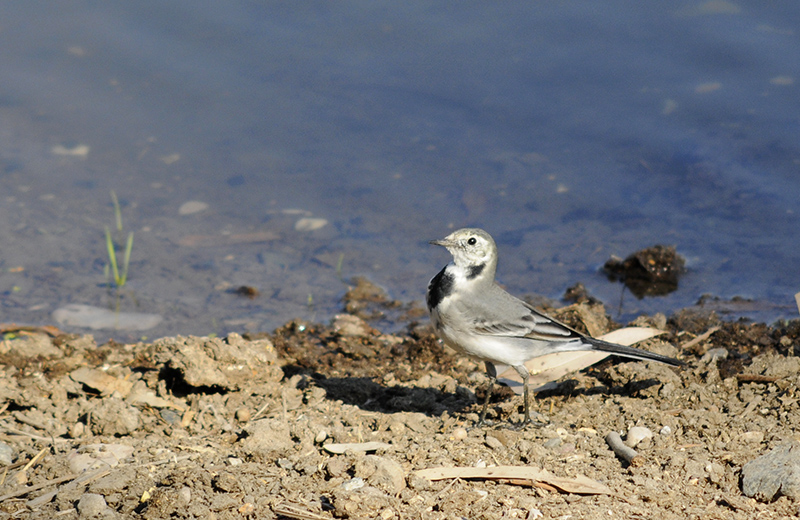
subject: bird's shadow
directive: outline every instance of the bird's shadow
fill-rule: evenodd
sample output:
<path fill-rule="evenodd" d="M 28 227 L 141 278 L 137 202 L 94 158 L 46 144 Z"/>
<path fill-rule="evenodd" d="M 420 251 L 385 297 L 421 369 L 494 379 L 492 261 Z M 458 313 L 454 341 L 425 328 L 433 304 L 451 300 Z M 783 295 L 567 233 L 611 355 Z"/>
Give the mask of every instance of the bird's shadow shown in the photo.
<path fill-rule="evenodd" d="M 422 413 L 432 417 L 439 417 L 446 411 L 450 413 L 460 413 L 476 402 L 472 392 L 462 387 L 453 392 L 445 392 L 435 388 L 427 388 L 400 386 L 387 386 L 377 383 L 368 377 L 334 377 L 332 378 L 315 378 L 314 383 L 326 391 L 327 399 L 341 401 L 346 404 L 354 405 L 363 410 L 385 413 L 412 412 Z"/>
<path fill-rule="evenodd" d="M 317 375 L 313 380 L 315 385 L 326 390 L 326 399 L 356 406 L 363 410 L 385 413 L 417 412 L 432 417 L 440 417 L 445 411 L 454 416 L 460 416 L 477 411 L 471 408 L 483 398 L 485 388 L 479 388 L 477 397 L 473 390 L 459 385 L 454 393 L 438 389 L 396 385 L 388 386 L 378 383 L 367 377 L 326 377 Z M 642 391 L 662 383 L 656 379 L 636 380 L 623 385 L 608 386 L 601 384 L 590 387 L 580 387 L 577 380 L 568 379 L 561 382 L 554 388 L 535 393 L 538 399 L 553 397 L 571 398 L 581 395 L 623 395 L 632 397 L 647 398 Z M 491 403 L 496 404 L 515 397 L 513 391 L 508 387 L 497 385 L 493 392 Z M 520 412 L 523 403 L 519 398 Z"/>

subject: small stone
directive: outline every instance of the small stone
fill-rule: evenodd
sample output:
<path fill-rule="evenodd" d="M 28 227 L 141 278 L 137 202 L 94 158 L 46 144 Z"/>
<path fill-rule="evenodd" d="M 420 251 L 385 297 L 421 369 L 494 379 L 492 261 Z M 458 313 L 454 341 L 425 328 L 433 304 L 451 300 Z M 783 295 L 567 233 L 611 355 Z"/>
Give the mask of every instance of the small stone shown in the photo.
<path fill-rule="evenodd" d="M 99 516 L 107 510 L 108 506 L 103 496 L 98 494 L 90 493 L 85 493 L 80 498 L 77 505 L 78 512 L 81 518 L 90 518 Z"/>
<path fill-rule="evenodd" d="M 414 472 L 412 472 L 407 479 L 407 483 L 410 488 L 417 491 L 423 491 L 429 489 L 431 486 L 431 481 L 426 478 L 421 476 Z"/>
<path fill-rule="evenodd" d="M 769 502 L 781 495 L 794 499 L 800 498 L 800 443 L 795 441 L 782 445 L 744 465 L 742 469 L 742 491 L 747 496 L 765 502 Z"/>
<path fill-rule="evenodd" d="M 667 425 L 664 425 L 659 432 L 660 435 L 664 436 L 671 435 L 672 431 L 671 427 Z"/>
<path fill-rule="evenodd" d="M 630 428 L 627 434 L 625 444 L 632 448 L 638 445 L 642 440 L 653 437 L 653 433 L 650 429 L 645 427 L 636 426 L 631 428 Z"/>
<path fill-rule="evenodd" d="M 393 495 L 398 493 L 404 489 L 406 484 L 404 472 L 402 466 L 397 462 L 391 459 L 374 455 L 367 455 L 357 461 L 355 468 L 355 475 L 365 479 L 372 485 L 388 493 Z"/>
<path fill-rule="evenodd" d="M 725 472 L 725 468 L 720 464 L 715 462 L 711 462 L 706 465 L 704 469 L 708 475 L 708 478 L 712 483 L 719 484 L 722 482 Z"/>
<path fill-rule="evenodd" d="M 92 411 L 92 432 L 98 435 L 116 435 L 123 436 L 128 435 L 135 431 L 140 425 L 140 412 L 137 408 L 130 406 L 123 400 L 113 397 L 99 402 Z"/>
<path fill-rule="evenodd" d="M 163 409 L 159 412 L 161 417 L 168 425 L 175 426 L 176 424 L 180 424 L 182 418 L 180 414 L 173 410 L 169 409 Z"/>
<path fill-rule="evenodd" d="M 334 317 L 332 324 L 334 330 L 342 336 L 349 337 L 366 337 L 374 335 L 377 335 L 375 330 L 366 323 L 362 318 L 349 314 L 339 314 Z"/>
<path fill-rule="evenodd" d="M 177 501 L 180 506 L 186 506 L 190 503 L 192 495 L 191 488 L 187 486 L 184 486 L 178 491 L 177 496 Z"/>
<path fill-rule="evenodd" d="M 744 442 L 757 444 L 755 443 L 761 443 L 764 439 L 764 433 L 759 431 L 748 431 L 741 434 L 740 439 Z"/>
<path fill-rule="evenodd" d="M 562 443 L 562 442 L 561 438 L 557 437 L 555 437 L 550 439 L 543 444 L 545 448 L 552 449 L 559 447 Z"/>
<path fill-rule="evenodd" d="M 389 430 L 396 436 L 401 436 L 405 433 L 406 427 L 405 423 L 399 420 L 393 420 L 389 425 Z"/>
<path fill-rule="evenodd" d="M 294 227 L 296 231 L 311 231 L 319 229 L 327 225 L 328 223 L 327 219 L 322 218 L 304 217 L 297 220 Z"/>
<path fill-rule="evenodd" d="M 86 429 L 86 425 L 82 422 L 78 422 L 73 424 L 69 432 L 70 437 L 74 439 L 81 438 L 84 434 Z"/>
<path fill-rule="evenodd" d="M 9 445 L 0 441 L 0 466 L 8 466 L 12 464 L 15 457 L 15 453 L 13 448 Z"/>
<path fill-rule="evenodd" d="M 348 460 L 342 457 L 333 457 L 328 460 L 325 467 L 326 471 L 329 476 L 334 478 L 339 477 L 343 477 L 347 472 L 350 469 L 351 465 Z"/>
<path fill-rule="evenodd" d="M 234 474 L 227 472 L 223 472 L 212 479 L 212 484 L 216 490 L 228 493 L 238 492 L 240 489 L 239 479 Z"/>
<path fill-rule="evenodd" d="M 467 438 L 468 434 L 467 430 L 464 428 L 457 428 L 453 430 L 452 436 L 453 440 L 454 440 L 458 442 L 462 441 Z"/>
<path fill-rule="evenodd" d="M 487 446 L 493 449 L 498 450 L 503 449 L 504 447 L 503 443 L 494 436 L 487 435 L 485 438 L 485 442 Z"/>
<path fill-rule="evenodd" d="M 178 211 L 179 215 L 187 215 L 201 212 L 207 209 L 209 206 L 207 203 L 199 201 L 187 201 L 179 207 Z"/>
<path fill-rule="evenodd" d="M 705 353 L 699 361 L 707 363 L 718 360 L 727 358 L 729 354 L 728 350 L 724 348 L 712 348 Z"/>
<path fill-rule="evenodd" d="M 353 491 L 364 487 L 365 483 L 364 479 L 359 477 L 355 477 L 343 483 L 341 486 L 345 491 Z"/>
<path fill-rule="evenodd" d="M 245 423 L 249 421 L 251 417 L 251 412 L 249 408 L 245 407 L 242 407 L 237 410 L 235 414 L 237 421 L 242 422 L 240 423 Z"/>

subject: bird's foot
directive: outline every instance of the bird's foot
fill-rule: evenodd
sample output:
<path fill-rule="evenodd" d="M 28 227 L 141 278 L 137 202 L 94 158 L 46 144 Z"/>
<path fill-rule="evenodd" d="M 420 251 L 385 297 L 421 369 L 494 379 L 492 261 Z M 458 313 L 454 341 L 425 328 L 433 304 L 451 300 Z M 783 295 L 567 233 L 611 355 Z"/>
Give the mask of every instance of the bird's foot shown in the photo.
<path fill-rule="evenodd" d="M 548 417 L 538 412 L 534 412 L 534 413 L 530 415 L 526 415 L 522 422 L 518 424 L 520 428 L 530 427 L 529 426 L 538 428 L 543 427 L 551 423 Z M 535 420 L 532 416 L 531 415 L 535 416 Z"/>

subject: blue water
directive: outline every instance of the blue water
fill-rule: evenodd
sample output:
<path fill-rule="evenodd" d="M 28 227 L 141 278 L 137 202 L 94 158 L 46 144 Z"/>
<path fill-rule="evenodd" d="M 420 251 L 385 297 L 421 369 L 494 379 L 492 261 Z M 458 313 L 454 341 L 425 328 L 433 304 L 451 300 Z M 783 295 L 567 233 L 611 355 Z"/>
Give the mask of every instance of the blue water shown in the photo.
<path fill-rule="evenodd" d="M 426 281 L 448 260 L 447 253 L 426 243 L 464 225 L 484 227 L 496 237 L 501 251 L 499 278 L 514 293 L 556 298 L 578 280 L 622 318 L 692 306 L 702 294 L 753 299 L 756 303 L 738 314 L 768 321 L 797 315 L 792 295 L 800 289 L 798 240 L 800 187 L 799 3 L 793 2 L 529 2 L 434 4 L 427 2 L 75 2 L 0 5 L 3 82 L 0 91 L 0 233 L 4 322 L 51 323 L 50 312 L 68 302 L 110 307 L 116 303 L 105 286 L 103 228 L 114 223 L 109 191 L 119 194 L 126 227 L 136 231 L 129 282 L 121 306 L 130 310 L 161 313 L 166 321 L 150 335 L 223 333 L 229 330 L 269 330 L 294 317 L 325 321 L 341 307 L 340 299 L 351 276 L 364 275 L 404 302 L 422 301 Z M 638 300 L 597 272 L 604 260 L 659 243 L 676 245 L 690 267 L 677 292 L 667 297 Z M 221 237 L 273 230 L 280 239 L 187 247 L 181 238 L 197 235 Z M 326 219 L 330 224 L 316 231 L 296 232 L 293 224 L 302 215 Z M 258 287 L 262 295 L 251 302 L 229 292 L 239 284 Z M 204 213 L 178 215 L 180 205 L 195 199 L 210 204 Z M 53 154 L 57 147 L 89 146 L 85 157 Z"/>

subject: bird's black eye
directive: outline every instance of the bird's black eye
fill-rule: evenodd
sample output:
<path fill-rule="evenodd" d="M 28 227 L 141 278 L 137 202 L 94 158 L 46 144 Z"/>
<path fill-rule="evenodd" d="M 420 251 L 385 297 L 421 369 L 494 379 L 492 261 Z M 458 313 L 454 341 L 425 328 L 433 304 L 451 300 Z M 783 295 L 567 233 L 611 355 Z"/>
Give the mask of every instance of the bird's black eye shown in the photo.
<path fill-rule="evenodd" d="M 471 245 L 475 245 L 477 242 L 477 241 L 475 237 L 471 237 L 467 240 L 467 244 L 473 246 Z"/>

